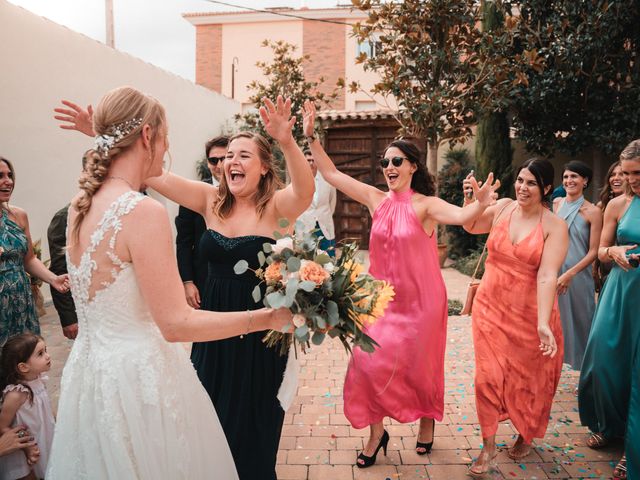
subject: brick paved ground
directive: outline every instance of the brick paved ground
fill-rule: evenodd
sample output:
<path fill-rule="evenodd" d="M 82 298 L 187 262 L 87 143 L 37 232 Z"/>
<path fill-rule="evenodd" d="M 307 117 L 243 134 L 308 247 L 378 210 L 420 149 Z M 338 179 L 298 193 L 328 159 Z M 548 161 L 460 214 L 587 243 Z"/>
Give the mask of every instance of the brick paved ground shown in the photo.
<path fill-rule="evenodd" d="M 449 321 L 445 371 L 446 377 L 445 416 L 442 423 L 436 425 L 434 449 L 430 455 L 419 456 L 414 453 L 417 425 L 388 422 L 387 429 L 391 437 L 387 458 L 380 453 L 376 466 L 362 470 L 353 466 L 356 456 L 368 434 L 367 430 L 352 429 L 343 414 L 342 386 L 348 360 L 340 344 L 327 342 L 301 358 L 300 385 L 295 403 L 286 415 L 278 457 L 278 475 L 280 480 L 357 480 L 464 479 L 468 464 L 478 453 L 482 442 L 474 406 L 473 376 L 474 364 L 469 317 L 450 317 Z M 614 466 L 621 454 L 620 444 L 597 452 L 585 447 L 586 429 L 580 426 L 574 392 L 578 378 L 575 372 L 565 370 L 555 399 L 546 438 L 536 441 L 535 451 L 519 463 L 510 460 L 504 450 L 497 456 L 497 468 L 486 478 L 495 479 L 517 479 L 610 478 Z M 55 408 L 58 399 L 60 374 L 71 345 L 61 334 L 55 311 L 49 306 L 47 315 L 41 319 L 43 330 L 54 365 L 50 374 L 49 390 Z M 452 269 L 443 269 L 450 297 L 461 299 L 466 293 L 467 278 Z M 516 437 L 510 424 L 506 422 L 499 427 L 497 440 L 501 446 L 509 445 Z"/>

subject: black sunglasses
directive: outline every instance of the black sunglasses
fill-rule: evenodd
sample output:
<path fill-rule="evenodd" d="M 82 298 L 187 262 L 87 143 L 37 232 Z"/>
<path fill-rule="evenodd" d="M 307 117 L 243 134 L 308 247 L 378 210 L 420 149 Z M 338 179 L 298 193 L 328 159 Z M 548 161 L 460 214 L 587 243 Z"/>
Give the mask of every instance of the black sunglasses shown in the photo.
<path fill-rule="evenodd" d="M 222 156 L 218 157 L 209 157 L 207 158 L 208 162 L 214 166 L 215 166 L 220 162 L 224 161 L 225 157 L 226 156 Z"/>
<path fill-rule="evenodd" d="M 381 158 L 380 160 L 380 164 L 383 169 L 387 168 L 389 166 L 390 162 L 396 167 L 400 167 L 405 159 L 407 158 L 405 157 L 395 156 L 397 157 L 392 157 L 391 159 L 385 158 Z"/>

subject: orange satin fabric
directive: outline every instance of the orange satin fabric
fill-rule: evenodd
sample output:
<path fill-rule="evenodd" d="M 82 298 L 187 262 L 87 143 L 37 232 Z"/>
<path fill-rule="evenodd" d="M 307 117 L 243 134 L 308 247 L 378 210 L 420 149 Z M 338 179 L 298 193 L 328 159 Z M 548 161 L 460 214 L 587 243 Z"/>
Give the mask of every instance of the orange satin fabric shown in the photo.
<path fill-rule="evenodd" d="M 559 349 L 554 358 L 544 357 L 538 348 L 540 343 L 537 331 L 537 274 L 544 246 L 542 223 L 538 224 L 531 233 L 516 245 L 512 244 L 509 235 L 509 226 L 514 208 L 510 208 L 508 215 L 494 226 L 487 243 L 488 255 L 485 272 L 473 305 L 473 333 L 476 363 L 475 385 L 476 393 L 476 406 L 483 437 L 489 437 L 496 433 L 499 421 L 509 419 L 527 443 L 544 436 L 547 426 L 553 399 L 561 374 L 563 354 L 563 341 L 557 299 L 549 322 Z"/>

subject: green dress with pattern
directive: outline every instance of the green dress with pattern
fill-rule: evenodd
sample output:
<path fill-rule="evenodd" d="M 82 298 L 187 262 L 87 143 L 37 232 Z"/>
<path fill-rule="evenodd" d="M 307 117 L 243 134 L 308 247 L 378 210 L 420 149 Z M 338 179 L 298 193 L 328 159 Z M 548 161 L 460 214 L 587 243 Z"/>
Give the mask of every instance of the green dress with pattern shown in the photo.
<path fill-rule="evenodd" d="M 31 290 L 30 282 L 24 267 L 24 258 L 28 250 L 27 245 L 28 240 L 23 229 L 8 217 L 6 210 L 2 209 L 0 213 L 0 348 L 4 345 L 9 337 L 29 331 L 39 334 L 40 330 L 38 318 Z"/>

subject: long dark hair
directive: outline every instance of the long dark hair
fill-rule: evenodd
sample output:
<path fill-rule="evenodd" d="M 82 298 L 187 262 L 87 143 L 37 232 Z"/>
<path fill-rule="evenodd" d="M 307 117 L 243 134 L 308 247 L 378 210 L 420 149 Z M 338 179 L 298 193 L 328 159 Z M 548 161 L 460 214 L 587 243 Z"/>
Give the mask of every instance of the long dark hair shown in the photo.
<path fill-rule="evenodd" d="M 15 170 L 12 164 L 9 160 L 4 157 L 0 156 L 0 162 L 4 162 L 8 167 L 13 181 L 12 192 L 12 194 L 14 189 L 15 191 Z M 5 207 L 8 211 L 8 203 L 6 206 L 0 203 L 0 209 L 5 209 Z"/>
<path fill-rule="evenodd" d="M 6 386 L 16 384 L 23 384 L 29 391 L 30 401 L 34 395 L 30 388 L 22 378 L 17 366 L 21 363 L 27 362 L 35 350 L 38 342 L 43 340 L 43 338 L 30 332 L 21 334 L 10 337 L 4 345 L 0 354 L 0 393 L 4 390 Z"/>
<path fill-rule="evenodd" d="M 543 158 L 533 157 L 523 162 L 518 169 L 516 175 L 516 179 L 522 169 L 527 169 L 535 176 L 541 195 L 541 203 L 547 205 L 549 204 L 549 196 L 552 192 L 552 188 L 550 188 L 546 191 L 548 187 L 552 187 L 553 185 L 555 172 L 552 163 L 548 160 Z"/>
<path fill-rule="evenodd" d="M 402 151 L 409 161 L 414 164 L 417 168 L 413 174 L 410 187 L 415 191 L 424 195 L 429 196 L 435 195 L 435 181 L 433 175 L 429 173 L 425 165 L 421 161 L 421 152 L 415 144 L 406 140 L 394 140 L 386 147 L 385 152 L 390 148 L 393 147 L 397 148 Z"/>
<path fill-rule="evenodd" d="M 622 161 L 618 160 L 610 166 L 608 170 L 605 178 L 605 182 L 600 192 L 599 198 L 601 203 L 601 207 L 604 213 L 604 211 L 609 201 L 614 198 L 614 194 L 610 184 L 610 180 L 613 175 L 615 169 L 621 166 L 621 162 Z"/>

